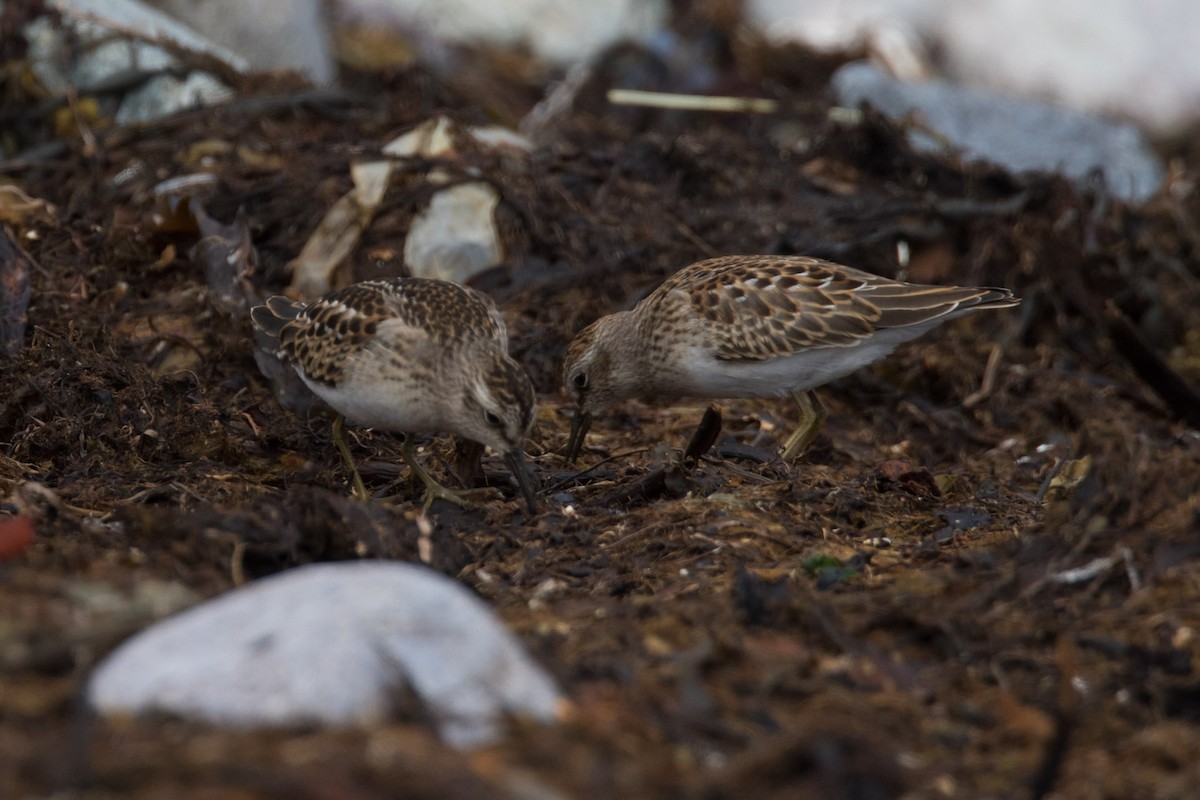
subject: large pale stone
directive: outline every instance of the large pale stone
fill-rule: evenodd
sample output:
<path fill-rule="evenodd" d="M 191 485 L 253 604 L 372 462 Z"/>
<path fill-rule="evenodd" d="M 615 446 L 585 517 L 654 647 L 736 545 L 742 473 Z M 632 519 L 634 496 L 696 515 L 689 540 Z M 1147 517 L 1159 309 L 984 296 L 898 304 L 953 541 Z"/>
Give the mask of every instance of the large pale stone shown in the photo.
<path fill-rule="evenodd" d="M 483 603 L 459 583 L 420 566 L 390 562 L 345 562 L 306 566 L 249 584 L 157 624 L 128 640 L 95 669 L 86 692 L 91 706 L 103 714 L 139 714 L 158 711 L 236 728 L 321 723 L 340 726 L 380 721 L 394 712 L 399 690 L 407 687 L 422 701 L 446 742 L 462 747 L 482 745 L 497 737 L 503 715 L 513 714 L 550 722 L 560 701 L 559 690 Z"/>

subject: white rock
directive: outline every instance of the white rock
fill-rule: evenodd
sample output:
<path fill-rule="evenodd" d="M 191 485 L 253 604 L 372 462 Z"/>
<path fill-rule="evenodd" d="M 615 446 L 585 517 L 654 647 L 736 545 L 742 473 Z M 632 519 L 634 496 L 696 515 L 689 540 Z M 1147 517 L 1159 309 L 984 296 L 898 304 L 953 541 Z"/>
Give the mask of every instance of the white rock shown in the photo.
<path fill-rule="evenodd" d="M 945 13 L 937 15 L 935 36 L 942 44 L 948 73 L 963 82 L 1027 96 L 1051 99 L 1086 112 L 1114 114 L 1137 121 L 1145 128 L 1163 134 L 1177 133 L 1200 118 L 1200 6 L 1195 0 L 1054 0 L 974 0 L 970 3 L 943 0 Z"/>
<path fill-rule="evenodd" d="M 1200 3 L 1190 0 L 990 0 L 790 0 L 747 0 L 743 11 L 749 23 L 774 41 L 798 41 L 820 49 L 852 49 L 863 44 L 895 66 L 908 62 L 894 58 L 887 37 L 908 29 L 939 54 L 944 77 L 961 84 L 1057 102 L 1083 112 L 1113 114 L 1136 121 L 1146 129 L 1165 136 L 1177 133 L 1200 118 L 1200 61 L 1195 55 L 1200 37 Z"/>
<path fill-rule="evenodd" d="M 424 702 L 443 739 L 457 747 L 482 746 L 498 737 L 503 716 L 513 714 L 551 722 L 562 699 L 558 689 L 482 602 L 461 584 L 422 567 L 395 562 L 344 562 L 306 566 L 251 583 L 155 625 L 125 642 L 95 669 L 86 691 L 89 704 L 104 715 L 139 714 L 158 711 L 233 727 L 259 727 L 319 723 L 342 726 L 380 721 L 393 712 L 399 688 L 408 687 Z"/>
<path fill-rule="evenodd" d="M 1095 170 L 1102 173 L 1112 194 L 1139 203 L 1157 192 L 1164 175 L 1163 167 L 1136 128 L 1045 103 L 1011 97 L 987 90 L 968 89 L 941 81 L 908 83 L 896 80 L 866 62 L 855 62 L 838 69 L 831 82 L 838 104 L 855 107 L 864 100 L 890 116 L 902 119 L 914 113 L 922 122 L 958 147 L 968 159 L 984 160 L 1004 166 L 1012 172 L 1039 171 L 1056 172 L 1084 184 Z M 941 145 L 916 129 L 910 137 L 913 145 L 934 150 Z"/>
<path fill-rule="evenodd" d="M 405 240 L 404 253 L 405 262 L 412 275 L 465 283 L 473 276 L 500 264 L 504 258 L 503 247 L 495 221 L 495 211 L 500 196 L 489 183 L 471 181 L 440 189 L 430 200 L 429 205 L 414 218 Z"/>
<path fill-rule="evenodd" d="M 434 38 L 457 43 L 483 42 L 503 46 L 525 45 L 539 58 L 558 63 L 567 63 L 589 56 L 622 39 L 645 40 L 660 28 L 667 17 L 668 4 L 662 0 L 605 0 L 601 2 L 579 2 L 575 0 L 423 0 L 340 0 L 339 5 L 346 15 L 367 20 L 376 25 L 386 25 L 390 21 L 427 30 Z"/>
<path fill-rule="evenodd" d="M 899 0 L 815 0 L 799 5 L 793 0 L 750 0 L 744 8 L 748 25 L 761 31 L 769 41 L 779 44 L 797 42 L 820 52 L 839 53 L 866 51 L 873 59 L 885 63 L 892 74 L 907 79 L 930 78 L 930 68 L 922 39 L 916 28 L 920 0 L 911 0 L 906 3 Z"/>

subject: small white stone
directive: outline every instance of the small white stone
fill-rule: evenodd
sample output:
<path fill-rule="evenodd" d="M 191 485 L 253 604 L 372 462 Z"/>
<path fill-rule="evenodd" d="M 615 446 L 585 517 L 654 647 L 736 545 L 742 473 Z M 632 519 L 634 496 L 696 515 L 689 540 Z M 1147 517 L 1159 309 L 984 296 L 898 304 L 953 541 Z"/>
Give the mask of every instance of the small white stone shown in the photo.
<path fill-rule="evenodd" d="M 500 197 L 492 185 L 482 182 L 466 182 L 442 189 L 432 197 L 429 206 L 418 214 L 412 223 L 405 241 L 404 259 L 412 275 L 466 283 L 473 276 L 500 264 L 503 259 L 503 247 L 493 216 Z"/>
<path fill-rule="evenodd" d="M 428 120 L 390 141 L 381 148 L 385 155 L 398 158 L 432 158 L 441 157 L 453 152 L 454 148 L 453 138 L 454 122 L 448 117 L 440 115 Z"/>

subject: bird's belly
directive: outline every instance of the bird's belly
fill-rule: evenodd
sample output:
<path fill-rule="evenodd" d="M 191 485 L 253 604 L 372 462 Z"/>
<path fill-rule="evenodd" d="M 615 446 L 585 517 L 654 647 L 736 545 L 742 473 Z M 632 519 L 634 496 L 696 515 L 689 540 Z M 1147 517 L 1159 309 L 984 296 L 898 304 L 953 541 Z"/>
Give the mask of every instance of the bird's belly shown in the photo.
<path fill-rule="evenodd" d="M 335 387 L 318 384 L 303 376 L 306 383 L 321 399 L 356 425 L 397 432 L 420 433 L 432 433 L 445 429 L 443 424 L 445 403 L 437 401 L 436 393 L 421 389 L 408 380 L 391 379 L 376 375 L 369 380 L 358 380 L 349 375 Z"/>
<path fill-rule="evenodd" d="M 690 385 L 681 388 L 681 394 L 715 398 L 727 398 L 780 396 L 817 387 L 837 378 L 851 373 L 891 352 L 898 342 L 871 339 L 849 347 L 810 348 L 791 355 L 759 361 L 733 361 L 716 359 L 708 355 L 698 355 L 688 362 L 687 379 Z"/>

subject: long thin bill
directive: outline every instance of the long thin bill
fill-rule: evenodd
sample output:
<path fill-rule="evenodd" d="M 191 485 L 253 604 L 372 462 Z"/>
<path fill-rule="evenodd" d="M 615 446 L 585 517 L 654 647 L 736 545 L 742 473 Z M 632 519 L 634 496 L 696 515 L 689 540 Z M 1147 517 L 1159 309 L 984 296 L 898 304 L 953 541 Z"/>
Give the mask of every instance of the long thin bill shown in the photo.
<path fill-rule="evenodd" d="M 527 503 L 529 514 L 536 514 L 538 510 L 537 497 L 536 493 L 541 485 L 527 463 L 521 450 L 517 449 L 504 456 L 505 463 L 516 478 L 519 488 Z"/>
<path fill-rule="evenodd" d="M 590 414 L 581 410 L 577 410 L 572 421 L 565 456 L 569 463 L 574 463 L 578 456 L 591 423 L 592 419 Z"/>

